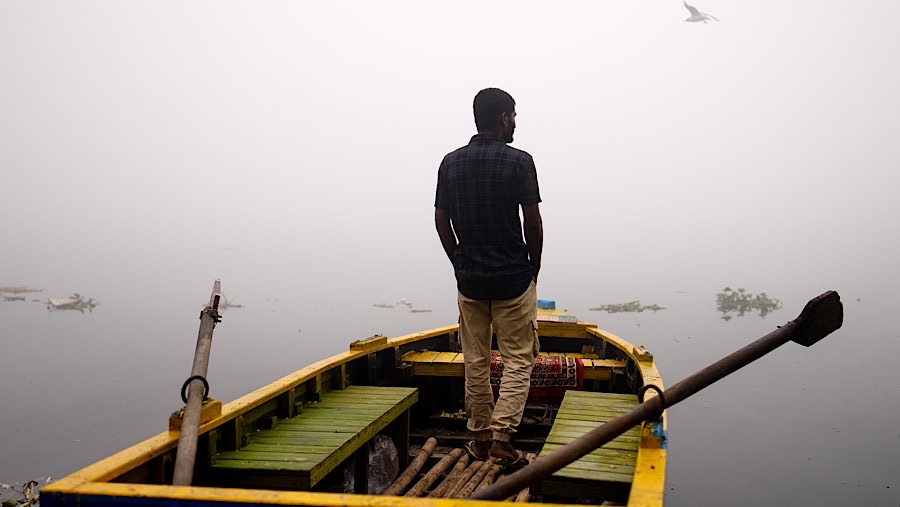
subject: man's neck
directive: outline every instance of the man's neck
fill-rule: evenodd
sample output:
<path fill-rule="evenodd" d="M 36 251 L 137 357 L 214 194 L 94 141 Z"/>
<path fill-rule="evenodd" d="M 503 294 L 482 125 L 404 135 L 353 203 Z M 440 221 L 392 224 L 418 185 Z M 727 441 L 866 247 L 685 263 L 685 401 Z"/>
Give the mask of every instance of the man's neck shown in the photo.
<path fill-rule="evenodd" d="M 476 133 L 480 136 L 487 137 L 491 137 L 503 140 L 503 134 L 497 129 L 492 130 L 484 130 L 482 131 L 480 130 Z"/>

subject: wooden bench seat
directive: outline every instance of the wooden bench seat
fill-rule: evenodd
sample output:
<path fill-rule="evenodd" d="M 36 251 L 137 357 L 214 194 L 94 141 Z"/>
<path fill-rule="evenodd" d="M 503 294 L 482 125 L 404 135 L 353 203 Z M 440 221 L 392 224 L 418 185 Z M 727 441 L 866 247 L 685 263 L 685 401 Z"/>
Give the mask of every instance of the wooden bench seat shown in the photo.
<path fill-rule="evenodd" d="M 464 377 L 464 360 L 462 353 L 449 352 L 411 351 L 403 355 L 402 361 L 412 365 L 412 374 L 416 376 L 441 376 Z M 576 353 L 564 353 L 559 355 L 580 358 L 584 366 L 584 380 L 611 380 L 615 372 L 624 372 L 627 363 L 623 360 L 605 359 L 593 359 L 584 354 Z M 549 355 L 543 351 L 540 355 Z"/>
<path fill-rule="evenodd" d="M 557 472 L 543 483 L 543 493 L 572 498 L 589 498 L 604 488 L 611 491 L 618 489 L 627 492 L 633 479 L 635 463 L 640 442 L 640 426 L 636 426 L 610 442 Z M 576 391 L 567 391 L 557 414 L 550 432 L 540 453 L 539 458 L 582 436 L 602 423 L 629 411 L 638 404 L 637 395 Z M 598 488 L 597 481 L 601 482 Z"/>
<path fill-rule="evenodd" d="M 250 436 L 248 444 L 235 451 L 220 452 L 214 458 L 212 467 L 220 479 L 232 486 L 252 485 L 259 488 L 262 479 L 268 487 L 282 489 L 310 490 L 329 473 L 357 451 L 366 449 L 366 444 L 377 434 L 396 421 L 404 428 L 397 437 L 405 441 L 396 442 L 399 453 L 408 450 L 408 425 L 409 409 L 417 400 L 417 388 L 362 386 L 353 385 L 344 389 L 325 393 L 322 401 L 304 404 L 302 412 L 293 418 L 279 421 L 273 428 L 257 431 Z"/>

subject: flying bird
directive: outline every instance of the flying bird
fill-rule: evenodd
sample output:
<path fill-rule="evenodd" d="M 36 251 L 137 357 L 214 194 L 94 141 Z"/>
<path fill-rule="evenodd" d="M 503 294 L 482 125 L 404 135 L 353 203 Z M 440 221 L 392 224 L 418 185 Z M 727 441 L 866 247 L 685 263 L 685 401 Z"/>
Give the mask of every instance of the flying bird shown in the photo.
<path fill-rule="evenodd" d="M 701 12 L 696 8 L 688 4 L 683 0 L 685 6 L 690 12 L 691 16 L 683 20 L 686 22 L 702 22 L 706 23 L 709 18 L 718 22 L 719 20 L 713 16 L 706 13 Z"/>

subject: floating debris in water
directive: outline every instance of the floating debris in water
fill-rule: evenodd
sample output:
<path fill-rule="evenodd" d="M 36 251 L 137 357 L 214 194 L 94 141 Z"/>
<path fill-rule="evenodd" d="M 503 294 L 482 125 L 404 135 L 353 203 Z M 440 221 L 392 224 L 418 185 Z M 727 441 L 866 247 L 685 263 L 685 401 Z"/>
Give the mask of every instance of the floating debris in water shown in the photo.
<path fill-rule="evenodd" d="M 388 303 L 377 303 L 373 304 L 373 307 L 388 309 L 392 309 L 400 306 L 404 306 L 409 309 L 408 312 L 411 313 L 428 313 L 433 310 L 427 309 L 415 308 L 412 302 L 409 301 L 404 298 L 400 298 L 400 300 L 394 304 Z"/>
<path fill-rule="evenodd" d="M 65 310 L 75 310 L 84 313 L 85 309 L 92 313 L 93 308 L 99 304 L 91 298 L 85 300 L 85 297 L 75 292 L 70 298 L 49 298 L 46 302 L 48 311 Z"/>
<path fill-rule="evenodd" d="M 7 490 L 13 493 L 12 497 L 1 492 L 3 498 L 2 507 L 29 507 L 38 505 L 39 497 L 39 487 L 41 483 L 36 480 L 30 480 L 20 486 L 9 484 L 0 484 L 0 490 Z M 45 484 L 50 482 L 52 478 L 47 478 L 42 481 Z"/>
<path fill-rule="evenodd" d="M 4 293 L 17 294 L 27 293 L 42 292 L 42 289 L 36 289 L 30 288 L 26 286 L 16 286 L 14 287 L 0 287 L 0 293 Z"/>
<path fill-rule="evenodd" d="M 226 297 L 223 292 L 220 296 L 218 310 L 222 311 L 233 308 L 243 308 L 244 305 L 234 303 Z M 210 303 L 207 302 L 201 305 L 205 307 Z"/>
<path fill-rule="evenodd" d="M 758 311 L 760 317 L 765 317 L 768 313 L 782 308 L 782 303 L 777 299 L 771 298 L 764 292 L 754 295 L 748 292 L 743 287 L 736 290 L 726 287 L 716 296 L 717 306 L 717 310 L 723 314 L 722 319 L 727 321 L 732 319 L 734 315 L 738 316 L 742 316 L 751 311 Z"/>
<path fill-rule="evenodd" d="M 21 301 L 25 301 L 27 297 L 23 296 L 2 296 L 2 301 L 4 302 Z"/>
<path fill-rule="evenodd" d="M 221 296 L 218 309 L 221 310 L 225 310 L 233 308 L 243 308 L 244 305 L 234 303 L 226 297 L 223 292 Z"/>
<path fill-rule="evenodd" d="M 651 305 L 642 305 L 639 300 L 632 301 L 623 303 L 602 305 L 598 307 L 590 308 L 589 311 L 604 311 L 610 313 L 642 312 L 646 310 L 655 312 L 666 308 L 655 304 Z"/>

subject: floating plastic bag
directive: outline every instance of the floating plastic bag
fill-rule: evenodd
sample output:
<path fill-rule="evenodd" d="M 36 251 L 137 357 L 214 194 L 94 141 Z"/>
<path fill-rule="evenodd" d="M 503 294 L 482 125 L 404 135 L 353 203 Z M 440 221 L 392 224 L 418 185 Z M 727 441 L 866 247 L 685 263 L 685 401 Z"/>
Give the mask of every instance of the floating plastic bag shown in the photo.
<path fill-rule="evenodd" d="M 396 478 L 400 472 L 399 468 L 398 453 L 396 446 L 389 437 L 382 435 L 376 435 L 373 441 L 372 447 L 368 457 L 369 463 L 368 485 L 367 490 L 368 494 L 381 494 Z"/>

